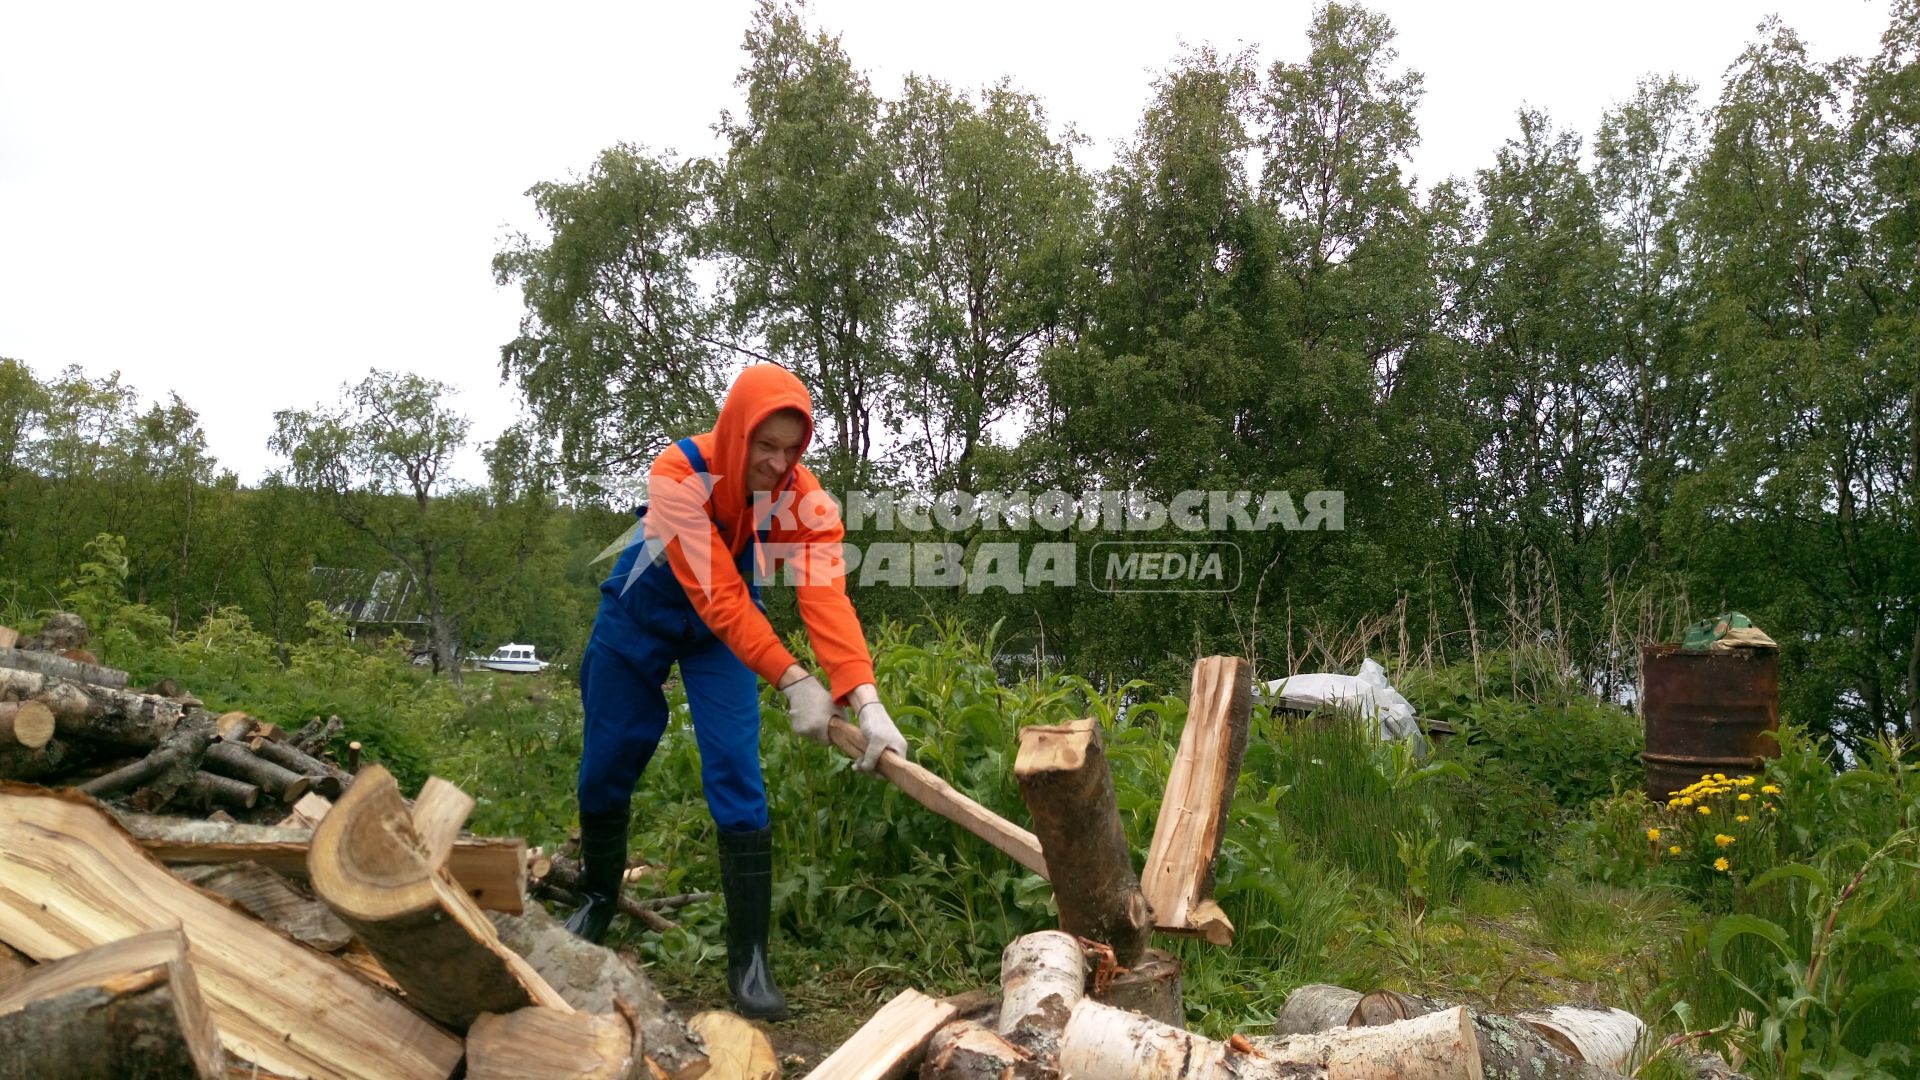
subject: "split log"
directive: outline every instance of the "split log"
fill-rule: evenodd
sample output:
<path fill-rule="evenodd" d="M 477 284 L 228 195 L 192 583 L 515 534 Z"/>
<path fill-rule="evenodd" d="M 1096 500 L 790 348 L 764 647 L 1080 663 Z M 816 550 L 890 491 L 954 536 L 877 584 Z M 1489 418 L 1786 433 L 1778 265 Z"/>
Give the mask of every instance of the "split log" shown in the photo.
<path fill-rule="evenodd" d="M 33 961 L 4 942 L 0 942 L 0 985 L 6 984 L 33 968 Z"/>
<path fill-rule="evenodd" d="M 906 1075 L 920 1060 L 932 1035 L 952 1019 L 954 1007 L 913 989 L 905 989 L 875 1013 L 859 1030 L 808 1074 L 807 1080 L 893 1080 Z"/>
<path fill-rule="evenodd" d="M 90 629 L 79 615 L 68 612 L 60 612 L 49 616 L 43 623 L 38 633 L 19 646 L 23 649 L 58 653 L 73 649 L 85 649 L 91 641 Z"/>
<path fill-rule="evenodd" d="M 1061 1073 L 1070 1077 L 1100 1077 L 1104 1080 L 1263 1080 L 1316 1076 L 1331 1080 L 1482 1080 L 1474 1027 L 1463 1008 L 1392 1026 L 1300 1035 L 1284 1039 L 1262 1038 L 1219 1043 L 1088 999 L 1076 1007 L 1063 1040 L 1060 1062 Z"/>
<path fill-rule="evenodd" d="M 0 700 L 38 700 L 55 713 L 57 733 L 64 737 L 83 738 L 102 743 L 139 749 L 155 748 L 178 723 L 185 711 L 181 703 L 165 698 L 103 687 L 28 671 L 0 667 Z"/>
<path fill-rule="evenodd" d="M 0 702 L 0 745 L 17 746 L 30 750 L 37 750 L 43 747 L 52 739 L 55 729 L 54 715 L 43 703 L 32 701 L 19 702 Z"/>
<path fill-rule="evenodd" d="M 462 1056 L 462 1044 L 383 992 L 369 986 L 326 957 L 291 941 L 225 902 L 172 877 L 90 799 L 75 793 L 0 783 L 0 938 L 42 963 L 143 932 L 179 925 L 193 943 L 188 957 L 229 1053 L 277 1073 L 326 1080 L 445 1080 Z"/>
<path fill-rule="evenodd" d="M 0 667 L 52 676 L 113 689 L 126 689 L 130 682 L 127 672 L 69 659 L 53 653 L 30 651 L 0 646 Z"/>
<path fill-rule="evenodd" d="M 938 1029 L 929 1042 L 919 1075 L 920 1080 L 1055 1080 L 1059 1074 L 1049 1062 L 1036 1057 L 989 1028 L 970 1020 L 957 1020 Z"/>
<path fill-rule="evenodd" d="M 156 1080 L 220 1077 L 225 1064 L 220 1038 L 187 958 L 187 941 L 177 929 L 166 929 L 121 939 L 38 967 L 0 989 L 0 1075 L 51 1080 L 90 1080 L 97 1077 L 135 1077 Z"/>
<path fill-rule="evenodd" d="M 879 775 L 926 808 L 956 824 L 1012 858 L 1021 865 L 1044 878 L 1049 876 L 1040 841 L 1033 833 L 999 816 L 957 790 L 936 774 L 893 753 L 887 753 L 875 766 Z M 864 754 L 867 744 L 866 736 L 856 727 L 835 717 L 828 725 L 833 746 L 846 756 L 859 760 Z"/>
<path fill-rule="evenodd" d="M 308 778 L 259 757 L 241 745 L 222 741 L 208 748 L 206 759 L 209 770 L 254 785 L 288 805 L 298 802 L 312 785 Z"/>
<path fill-rule="evenodd" d="M 1103 991 L 1097 987 L 1091 997 L 1102 1003 L 1142 1014 L 1175 1028 L 1184 1028 L 1186 1024 L 1181 965 L 1177 958 L 1161 950 L 1148 949 L 1134 966 L 1112 978 Z"/>
<path fill-rule="evenodd" d="M 81 784 L 79 790 L 97 798 L 105 798 L 144 785 L 154 790 L 161 805 L 169 801 L 175 793 L 192 785 L 205 755 L 216 734 L 211 718 L 196 713 L 180 723 L 163 739 L 158 747 L 144 758 Z"/>
<path fill-rule="evenodd" d="M 612 1013 L 624 1007 L 635 1012 L 647 1059 L 668 1080 L 692 1080 L 708 1072 L 709 1060 L 698 1039 L 650 983 L 643 972 L 612 951 L 571 934 L 537 905 L 529 905 L 524 915 L 489 914 L 504 944 L 521 954 L 572 1007 L 585 1012 Z"/>
<path fill-rule="evenodd" d="M 1141 877 L 1141 889 L 1154 912 L 1156 930 L 1199 936 L 1218 946 L 1231 945 L 1234 930 L 1224 912 L 1210 900 L 1215 864 L 1222 844 L 1247 743 L 1252 701 L 1250 665 L 1239 657 L 1217 656 L 1204 658 L 1195 666 L 1186 723 L 1167 783 L 1155 832 Z"/>
<path fill-rule="evenodd" d="M 280 826 L 310 829 L 319 823 L 333 806 L 330 797 L 311 791 L 295 803 L 287 817 L 280 822 Z"/>
<path fill-rule="evenodd" d="M 1043 931 L 1018 937 L 1003 950 L 1001 983 L 1003 990 L 996 1032 L 1042 1060 L 1052 1060 L 1058 1053 L 1059 1041 L 1073 1007 L 1083 998 L 1088 976 L 1087 960 L 1082 944 L 1070 934 L 1060 931 Z"/>
<path fill-rule="evenodd" d="M 1635 1047 L 1646 1031 L 1644 1023 L 1634 1014 L 1613 1008 L 1558 1005 L 1517 1013 L 1516 1017 L 1535 1029 L 1549 1042 L 1571 1057 L 1616 1072 L 1624 1072 Z"/>
<path fill-rule="evenodd" d="M 530 1077 L 550 1077 L 574 1080 L 638 1080 L 645 1075 L 636 1055 L 632 1031 L 623 1017 L 528 1006 L 507 1014 L 484 1013 L 474 1021 L 467 1036 L 467 1080 L 525 1080 Z"/>
<path fill-rule="evenodd" d="M 195 773 L 181 793 L 182 799 L 189 805 L 203 809 L 218 803 L 242 809 L 252 809 L 257 803 L 262 793 L 260 788 L 244 781 L 203 771 Z M 143 809 L 157 809 L 167 801 L 162 798 L 156 801 L 144 801 Z"/>
<path fill-rule="evenodd" d="M 326 905 L 302 892 L 283 877 L 257 864 L 243 862 L 208 866 L 190 866 L 175 868 L 175 875 L 185 881 L 233 901 L 263 921 L 282 930 L 295 940 L 324 952 L 339 952 L 352 942 L 352 933 Z"/>
<path fill-rule="evenodd" d="M 1349 1027 L 1381 1026 L 1424 1015 L 1453 1007 L 1451 1003 L 1380 988 L 1360 996 L 1345 1022 Z"/>
<path fill-rule="evenodd" d="M 519 956 L 501 944 L 491 923 L 445 870 L 429 864 L 426 849 L 412 827 L 409 812 L 390 773 L 375 765 L 350 788 L 314 831 L 308 858 L 310 880 L 317 895 L 356 933 L 406 991 L 410 1002 L 429 1016 L 462 1031 L 482 1012 L 506 1013 L 532 1004 L 570 1011 L 564 1000 Z"/>
<path fill-rule="evenodd" d="M 1154 915 L 1139 886 L 1118 811 L 1112 779 L 1098 725 L 1090 717 L 1060 726 L 1030 726 L 1019 730 L 1020 744 L 1014 771 L 1050 868 L 1063 931 L 1110 945 L 1121 965 L 1131 967 L 1145 950 Z"/>
<path fill-rule="evenodd" d="M 20 637 L 18 631 L 13 628 L 5 626 L 0 626 L 0 648 L 13 648 L 18 644 Z"/>
<path fill-rule="evenodd" d="M 1315 1033 L 1337 1029 L 1349 1025 L 1349 1020 L 1362 997 L 1358 992 L 1330 984 L 1305 984 L 1290 993 L 1275 1021 L 1273 1035 L 1277 1037 Z"/>
<path fill-rule="evenodd" d="M 465 823 L 476 803 L 475 799 L 450 782 L 436 776 L 430 776 L 411 807 L 411 823 L 422 844 L 427 864 L 436 870 L 445 865 Z"/>
<path fill-rule="evenodd" d="M 780 1080 L 782 1071 L 770 1040 L 761 1030 L 745 1019 L 731 1012 L 715 1010 L 696 1014 L 689 1022 L 689 1026 L 705 1044 L 711 1067 L 704 1080 Z"/>
<path fill-rule="evenodd" d="M 309 876 L 307 859 L 313 831 L 291 827 L 226 824 L 124 813 L 121 820 L 150 852 L 166 865 L 252 861 L 285 876 L 304 880 Z M 524 907 L 524 842 L 517 838 L 463 837 L 457 841 L 446 866 L 482 909 L 517 912 Z"/>

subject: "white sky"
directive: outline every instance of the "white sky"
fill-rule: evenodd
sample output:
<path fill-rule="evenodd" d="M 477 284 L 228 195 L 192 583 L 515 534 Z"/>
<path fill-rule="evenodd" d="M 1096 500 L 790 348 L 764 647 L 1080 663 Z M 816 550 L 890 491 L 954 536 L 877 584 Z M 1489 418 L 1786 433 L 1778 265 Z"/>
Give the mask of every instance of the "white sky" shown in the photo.
<path fill-rule="evenodd" d="M 489 261 L 509 232 L 535 226 L 524 189 L 584 169 L 600 149 L 622 140 L 699 155 L 716 149 L 710 125 L 739 100 L 733 82 L 753 1 L 507 4 L 89 4 L 0 0 L 0 355 L 23 359 L 44 378 L 73 363 L 98 376 L 117 369 L 150 400 L 175 390 L 202 415 L 214 455 L 250 483 L 277 463 L 266 447 L 274 410 L 326 401 L 372 366 L 413 371 L 457 385 L 476 438 L 492 438 L 514 418 L 516 394 L 498 381 L 498 347 L 516 333 L 518 291 L 493 285 Z M 1710 103 L 1725 69 L 1765 15 L 1777 12 L 1810 42 L 1816 59 L 1874 53 L 1887 16 L 1882 0 L 1623 0 L 1609 4 L 1376 0 L 1397 28 L 1402 62 L 1427 76 L 1416 169 L 1423 183 L 1488 165 L 1524 100 L 1583 133 L 1646 72 L 1676 72 L 1697 80 Z M 1311 5 L 1304 1 L 1142 3 L 982 0 L 934 6 L 863 0 L 815 0 L 813 25 L 835 32 L 884 95 L 911 71 L 974 87 L 1006 75 L 1095 140 L 1084 163 L 1105 166 L 1115 141 L 1131 136 L 1153 78 L 1186 44 L 1259 45 L 1262 61 L 1303 58 Z M 469 456 L 461 472 L 479 479 L 478 457 Z"/>

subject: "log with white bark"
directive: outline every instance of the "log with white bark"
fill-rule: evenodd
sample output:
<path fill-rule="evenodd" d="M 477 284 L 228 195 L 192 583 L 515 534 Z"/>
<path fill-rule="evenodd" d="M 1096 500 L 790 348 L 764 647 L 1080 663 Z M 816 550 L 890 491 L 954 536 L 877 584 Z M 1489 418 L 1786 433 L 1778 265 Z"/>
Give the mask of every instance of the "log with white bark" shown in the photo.
<path fill-rule="evenodd" d="M 295 940 L 324 952 L 340 952 L 352 941 L 351 931 L 326 905 L 304 893 L 285 878 L 255 863 L 240 863 L 176 867 L 173 873 L 182 880 L 233 901 L 263 921 L 282 930 Z"/>
<path fill-rule="evenodd" d="M 30 750 L 41 749 L 52 739 L 55 731 L 55 719 L 51 711 L 42 703 L 35 701 L 0 702 L 0 745 L 21 747 Z"/>
<path fill-rule="evenodd" d="M 225 1064 L 220 1037 L 187 958 L 188 944 L 179 930 L 165 929 L 128 937 L 35 968 L 0 989 L 0 1076 L 55 1080 L 92 1080 L 99 1077 L 196 1080 L 218 1078 Z"/>
<path fill-rule="evenodd" d="M 136 749 L 152 749 L 173 729 L 186 711 L 181 703 L 161 697 L 97 686 L 32 672 L 0 667 L 0 700 L 36 700 L 46 705 L 55 714 L 57 735 Z"/>
<path fill-rule="evenodd" d="M 1076 1006 L 1062 1041 L 1060 1068 L 1067 1080 L 1262 1080 L 1316 1076 L 1331 1080 L 1483 1080 L 1474 1027 L 1463 1008 L 1381 1028 L 1368 1028 L 1221 1043 L 1086 999 Z"/>
<path fill-rule="evenodd" d="M 243 745 L 222 741 L 208 747 L 205 763 L 207 770 L 257 786 L 286 805 L 297 803 L 311 787 L 310 779 L 257 756 Z"/>
<path fill-rule="evenodd" d="M 9 647 L 0 647 L 0 668 L 39 673 L 113 689 L 126 689 L 130 680 L 127 672 L 72 660 L 53 653 L 23 650 Z"/>
<path fill-rule="evenodd" d="M 1074 1006 L 1083 998 L 1089 972 L 1084 948 L 1073 935 L 1060 931 L 1043 931 L 1018 937 L 1002 951 L 1002 996 L 996 1032 L 1036 1056 L 1050 1060 L 1057 1054 L 1060 1037 Z"/>
<path fill-rule="evenodd" d="M 1140 889 L 1117 806 L 1112 778 L 1098 725 L 1090 718 L 1063 725 L 1023 727 L 1014 771 L 1050 869 L 1063 931 L 1110 945 L 1122 966 L 1132 966 L 1144 952 L 1153 922 L 1153 911 Z"/>
<path fill-rule="evenodd" d="M 1216 945 L 1231 945 L 1234 930 L 1230 920 L 1211 898 L 1215 865 L 1225 833 L 1248 737 L 1252 698 L 1250 665 L 1239 657 L 1217 656 L 1204 658 L 1195 666 L 1186 723 L 1167 783 L 1152 843 L 1141 876 L 1141 887 L 1154 912 L 1156 930 L 1201 937 Z"/>
<path fill-rule="evenodd" d="M 531 1004 L 569 1010 L 564 1000 L 520 956 L 501 944 L 491 923 L 445 869 L 432 865 L 391 774 L 374 765 L 350 788 L 316 828 L 308 855 L 309 878 L 317 894 L 362 940 L 423 1013 L 462 1031 L 482 1012 L 508 1013 Z"/>
<path fill-rule="evenodd" d="M 1363 995 L 1350 989 L 1328 984 L 1304 984 L 1290 993 L 1274 1023 L 1273 1035 L 1278 1037 L 1321 1032 L 1345 1027 Z"/>
<path fill-rule="evenodd" d="M 1512 1017 L 1476 1012 L 1472 1015 L 1481 1056 L 1482 1071 L 1486 1080 L 1610 1080 L 1619 1074 L 1582 1061 L 1562 1051 L 1525 1022 Z M 1385 1026 L 1454 1007 L 1449 1004 L 1424 997 L 1379 989 L 1361 997 L 1350 1015 L 1351 1026 Z"/>
<path fill-rule="evenodd" d="M 929 1041 L 919 1074 L 920 1080 L 1055 1080 L 1059 1075 L 1050 1060 L 1035 1056 L 992 1029 L 972 1020 L 953 1021 L 938 1029 Z"/>
<path fill-rule="evenodd" d="M 308 877 L 307 858 L 313 830 L 297 827 L 248 825 L 123 813 L 121 820 L 149 851 L 168 865 L 206 864 L 253 861 L 287 877 L 304 880 Z M 461 837 L 455 844 L 446 866 L 482 909 L 519 913 L 524 905 L 525 844 L 518 838 Z"/>
<path fill-rule="evenodd" d="M 889 752 L 876 765 L 877 773 L 923 806 L 959 825 L 1043 878 L 1049 875 L 1039 839 L 1031 832 L 995 814 L 956 789 L 930 770 Z M 855 726 L 836 718 L 830 721 L 829 732 L 832 744 L 845 755 L 857 760 L 865 754 L 867 737 Z"/>
<path fill-rule="evenodd" d="M 535 904 L 519 915 L 489 913 L 503 943 L 520 954 L 577 1010 L 609 1014 L 626 1007 L 636 1014 L 647 1058 L 667 1080 L 692 1080 L 705 1074 L 710 1064 L 701 1043 L 640 970 L 610 950 L 576 937 Z"/>
<path fill-rule="evenodd" d="M 473 1022 L 466 1039 L 468 1080 L 526 1080 L 537 1077 L 559 1080 L 641 1080 L 645 1071 L 635 1051 L 633 1033 L 624 1017 L 529 1006 L 507 1014 L 484 1013 Z"/>
<path fill-rule="evenodd" d="M 1451 1003 L 1386 989 L 1379 989 L 1359 996 L 1345 1022 L 1349 1026 L 1381 1026 L 1453 1007 Z"/>
<path fill-rule="evenodd" d="M 43 622 L 38 632 L 18 646 L 23 649 L 58 653 L 70 650 L 86 648 L 91 641 L 91 632 L 85 620 L 75 613 L 59 612 L 51 615 Z"/>
<path fill-rule="evenodd" d="M 920 1060 L 932 1035 L 954 1018 L 954 1006 L 911 989 L 905 989 L 883 1006 L 852 1036 L 808 1074 L 807 1080 L 892 1080 L 907 1075 Z"/>
<path fill-rule="evenodd" d="M 1186 1023 L 1181 964 L 1177 958 L 1161 950 L 1149 948 L 1132 967 L 1112 977 L 1104 988 L 1096 987 L 1091 996 L 1102 1003 L 1139 1013 L 1174 1027 L 1184 1028 Z"/>
<path fill-rule="evenodd" d="M 1530 1025 L 1551 1043 L 1572 1057 L 1617 1072 L 1624 1072 L 1636 1045 L 1646 1032 L 1645 1024 L 1634 1014 L 1613 1008 L 1556 1005 L 1517 1013 L 1515 1017 Z"/>
<path fill-rule="evenodd" d="M 367 984 L 329 958 L 293 942 L 226 902 L 176 879 L 90 799 L 76 793 L 0 783 L 0 939 L 42 963 L 150 930 L 180 926 L 192 944 L 188 957 L 229 1053 L 273 1072 L 322 1080 L 445 1080 L 462 1056 L 461 1043 L 387 994 Z"/>
<path fill-rule="evenodd" d="M 694 1015 L 688 1025 L 700 1037 L 706 1048 L 712 1066 L 705 1080 L 780 1080 L 782 1070 L 772 1044 L 764 1032 L 747 1020 L 731 1012 L 712 1010 Z"/>

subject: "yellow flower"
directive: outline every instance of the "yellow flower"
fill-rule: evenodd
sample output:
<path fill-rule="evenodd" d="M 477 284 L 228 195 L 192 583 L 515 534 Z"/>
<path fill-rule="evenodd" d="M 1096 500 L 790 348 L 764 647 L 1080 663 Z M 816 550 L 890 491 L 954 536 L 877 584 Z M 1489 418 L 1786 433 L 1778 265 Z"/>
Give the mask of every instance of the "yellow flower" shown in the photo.
<path fill-rule="evenodd" d="M 1752 786 L 1755 782 L 1755 778 L 1749 775 L 1740 777 L 1737 782 L 1741 786 Z"/>
<path fill-rule="evenodd" d="M 1714 841 L 1718 847 L 1725 847 L 1735 842 L 1735 837 L 1724 834 L 1716 834 Z"/>
<path fill-rule="evenodd" d="M 1768 784 L 1762 786 L 1761 790 L 1763 794 L 1774 795 L 1780 794 L 1781 790 L 1777 785 Z"/>
<path fill-rule="evenodd" d="M 1679 805 L 1679 798 L 1672 798 L 1667 801 L 1667 805 L 1670 809 Z"/>
<path fill-rule="evenodd" d="M 1660 831 L 1656 828 L 1648 828 L 1646 831 L 1646 838 L 1651 842 L 1657 842 L 1660 838 Z"/>
<path fill-rule="evenodd" d="M 1765 807 L 1766 811 L 1777 813 L 1777 807 L 1772 804 L 1766 804 Z"/>
<path fill-rule="evenodd" d="M 1719 782 L 1724 781 L 1727 779 L 1725 775 L 1721 773 L 1715 773 L 1711 775 L 1713 780 Z"/>
<path fill-rule="evenodd" d="M 1702 815 L 1709 815 L 1711 812 L 1711 808 L 1702 804 L 1701 806 L 1697 807 L 1697 812 Z"/>
<path fill-rule="evenodd" d="M 1724 856 L 1716 859 L 1713 865 L 1717 871 L 1725 872 L 1729 870 L 1730 863 Z"/>
<path fill-rule="evenodd" d="M 1684 796 L 1675 801 L 1682 807 L 1690 806 L 1694 804 L 1694 800 L 1692 797 Z"/>
<path fill-rule="evenodd" d="M 1745 802 L 1750 801 L 1752 797 L 1750 793 L 1743 792 L 1738 795 L 1738 801 Z"/>
<path fill-rule="evenodd" d="M 1678 845 L 1669 846 L 1669 853 L 1673 855 L 1681 855 L 1682 850 Z"/>
<path fill-rule="evenodd" d="M 1750 819 L 1749 815 L 1742 814 L 1740 815 L 1736 815 L 1735 820 L 1739 823 L 1747 823 Z"/>

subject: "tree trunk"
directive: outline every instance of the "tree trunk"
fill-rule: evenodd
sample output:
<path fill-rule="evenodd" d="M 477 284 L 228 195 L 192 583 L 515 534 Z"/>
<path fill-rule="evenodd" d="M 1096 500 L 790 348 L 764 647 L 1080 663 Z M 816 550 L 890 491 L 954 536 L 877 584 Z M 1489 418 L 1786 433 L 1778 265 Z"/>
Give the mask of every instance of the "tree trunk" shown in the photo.
<path fill-rule="evenodd" d="M 1141 888 L 1154 912 L 1157 930 L 1202 936 L 1215 945 L 1231 945 L 1234 928 L 1216 904 L 1201 905 L 1211 896 L 1215 864 L 1230 816 L 1239 771 L 1247 744 L 1251 705 L 1250 665 L 1238 657 L 1216 656 L 1204 658 L 1195 666 L 1187 720 L 1165 790 L 1156 830 L 1141 878 Z"/>
<path fill-rule="evenodd" d="M 352 942 L 352 932 L 324 904 L 302 892 L 281 876 L 254 863 L 242 862 L 220 865 L 179 867 L 174 870 L 175 876 L 198 887 L 231 900 L 265 922 L 281 930 L 293 939 L 323 952 L 340 952 Z"/>
<path fill-rule="evenodd" d="M 1004 949 L 1001 972 L 1002 996 L 996 1032 L 1041 1060 L 1053 1060 L 1058 1053 L 1059 1041 L 1073 1007 L 1083 998 L 1088 975 L 1086 956 L 1082 944 L 1070 934 L 1060 931 L 1041 931 L 1018 938 Z"/>
<path fill-rule="evenodd" d="M 523 959 L 501 944 L 491 923 L 445 870 L 429 865 L 427 851 L 412 826 L 409 811 L 391 775 L 377 764 L 364 772 L 315 829 L 308 857 L 310 878 L 316 893 L 364 942 L 422 1012 L 462 1031 L 482 1012 L 510 1012 L 531 1004 L 566 1010 L 570 1007 Z"/>
<path fill-rule="evenodd" d="M 206 864 L 252 861 L 290 878 L 302 880 L 309 878 L 308 855 L 313 833 L 310 829 L 213 822 L 123 813 L 122 822 L 154 856 L 167 865 Z M 519 838 L 464 837 L 457 841 L 446 866 L 483 909 L 517 913 L 524 907 L 525 845 Z"/>
<path fill-rule="evenodd" d="M 1328 984 L 1305 984 L 1290 993 L 1275 1021 L 1273 1035 L 1277 1037 L 1316 1033 L 1345 1027 L 1362 997 L 1358 992 Z"/>
<path fill-rule="evenodd" d="M 55 654 L 4 647 L 0 649 L 0 668 L 36 673 L 113 689 L 126 689 L 130 677 L 123 671 L 80 662 Z"/>
<path fill-rule="evenodd" d="M 957 1020 L 937 1030 L 930 1040 L 919 1075 L 920 1080 L 1055 1080 L 1059 1074 L 1049 1062 L 1028 1052 L 989 1028 L 970 1020 Z"/>
<path fill-rule="evenodd" d="M 1175 957 L 1163 951 L 1149 948 L 1132 968 L 1112 978 L 1104 991 L 1096 987 L 1093 998 L 1105 1004 L 1142 1014 L 1172 1027 L 1185 1029 L 1185 1018 L 1181 963 Z"/>
<path fill-rule="evenodd" d="M 225 1060 L 218 1033 L 187 958 L 187 942 L 178 929 L 165 929 L 125 938 L 35 968 L 0 989 L 0 1075 L 48 1080 L 91 1080 L 98 1077 L 142 1078 L 146 1080 L 212 1080 L 222 1075 Z"/>
<path fill-rule="evenodd" d="M 913 989 L 904 989 L 879 1010 L 865 1024 L 809 1074 L 807 1080 L 895 1080 L 908 1074 L 919 1062 L 932 1035 L 953 1019 L 954 1007 Z"/>
<path fill-rule="evenodd" d="M 273 1072 L 322 1080 L 445 1080 L 462 1056 L 461 1044 L 382 991 L 224 902 L 180 881 L 156 863 L 92 801 L 79 794 L 0 783 L 0 938 L 42 963 L 153 929 L 180 927 L 192 943 L 189 957 L 228 1052 Z"/>
<path fill-rule="evenodd" d="M 530 1077 L 564 1077 L 570 1080 L 641 1080 L 645 1075 L 634 1046 L 634 1035 L 626 1020 L 619 1016 L 529 1006 L 506 1014 L 484 1013 L 474 1021 L 467 1038 L 467 1080 L 523 1080 Z"/>
<path fill-rule="evenodd" d="M 734 1013 L 714 1010 L 696 1014 L 688 1025 L 702 1039 L 712 1066 L 707 1080 L 780 1080 L 782 1071 L 774 1049 L 767 1036 L 756 1026 Z"/>
<path fill-rule="evenodd" d="M 503 943 L 522 955 L 576 1010 L 609 1014 L 624 1006 L 636 1014 L 646 1056 L 667 1080 L 692 1080 L 706 1073 L 710 1065 L 706 1054 L 685 1024 L 639 970 L 612 951 L 571 934 L 536 904 L 521 915 L 494 913 L 489 916 Z"/>
<path fill-rule="evenodd" d="M 1032 818 L 1054 885 L 1063 931 L 1110 945 L 1122 966 L 1132 966 L 1145 950 L 1154 915 L 1138 884 L 1119 814 L 1099 728 L 1091 718 L 1060 726 L 1030 726 L 1022 729 L 1014 773 Z"/>

